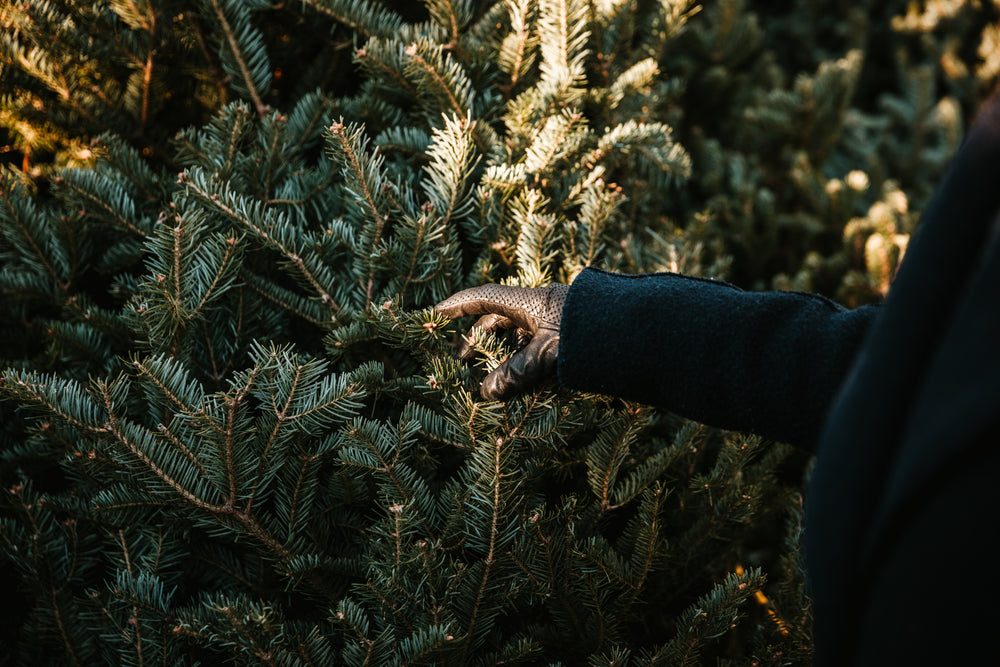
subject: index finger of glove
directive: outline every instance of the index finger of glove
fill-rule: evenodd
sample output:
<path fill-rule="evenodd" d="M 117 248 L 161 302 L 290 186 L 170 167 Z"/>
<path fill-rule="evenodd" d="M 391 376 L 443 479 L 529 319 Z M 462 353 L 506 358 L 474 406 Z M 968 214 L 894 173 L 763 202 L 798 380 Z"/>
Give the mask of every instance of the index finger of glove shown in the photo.
<path fill-rule="evenodd" d="M 492 314 L 504 317 L 512 321 L 516 326 L 533 331 L 536 325 L 524 307 L 528 290 L 525 288 L 493 284 L 489 284 L 460 291 L 436 305 L 435 309 L 440 313 L 452 319 L 465 315 L 477 315 Z"/>

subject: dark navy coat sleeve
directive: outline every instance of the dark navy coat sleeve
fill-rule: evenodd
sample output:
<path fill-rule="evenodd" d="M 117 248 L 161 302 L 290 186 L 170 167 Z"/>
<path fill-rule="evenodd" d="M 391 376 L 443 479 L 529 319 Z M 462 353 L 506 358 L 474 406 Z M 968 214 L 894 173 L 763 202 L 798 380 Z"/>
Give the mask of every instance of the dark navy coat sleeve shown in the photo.
<path fill-rule="evenodd" d="M 813 450 L 831 403 L 880 307 L 872 306 L 848 310 L 821 296 L 787 292 L 746 292 L 726 283 L 674 274 L 623 275 L 587 268 L 573 282 L 563 311 L 558 368 L 560 383 L 571 389 L 611 395 L 652 405 L 713 426 L 751 432 Z"/>

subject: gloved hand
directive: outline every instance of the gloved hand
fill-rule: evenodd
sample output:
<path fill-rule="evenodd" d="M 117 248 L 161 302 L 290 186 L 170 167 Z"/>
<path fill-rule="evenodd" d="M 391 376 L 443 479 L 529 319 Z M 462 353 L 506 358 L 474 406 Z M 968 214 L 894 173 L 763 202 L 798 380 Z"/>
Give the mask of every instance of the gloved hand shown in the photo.
<path fill-rule="evenodd" d="M 488 400 L 504 400 L 537 384 L 548 376 L 553 376 L 556 372 L 562 310 L 569 289 L 569 285 L 555 284 L 541 288 L 526 288 L 490 284 L 464 290 L 453 295 L 435 306 L 438 312 L 450 318 L 476 314 L 483 315 L 473 327 L 488 332 L 515 327 L 531 335 L 531 340 L 526 346 L 511 356 L 485 378 L 481 387 L 481 395 Z M 466 343 L 459 352 L 460 358 L 469 358 L 474 352 Z"/>

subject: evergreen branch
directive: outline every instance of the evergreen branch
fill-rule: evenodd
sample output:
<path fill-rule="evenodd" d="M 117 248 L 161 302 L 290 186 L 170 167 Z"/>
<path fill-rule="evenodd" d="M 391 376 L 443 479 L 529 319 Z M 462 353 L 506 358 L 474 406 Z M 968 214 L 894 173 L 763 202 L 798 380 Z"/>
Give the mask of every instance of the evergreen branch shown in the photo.
<path fill-rule="evenodd" d="M 453 636 L 448 633 L 447 627 L 441 627 L 436 624 L 426 629 L 419 629 L 410 636 L 402 640 L 399 651 L 403 655 L 397 656 L 397 663 L 402 667 L 419 664 L 424 664 L 433 653 L 453 640 Z"/>
<path fill-rule="evenodd" d="M 143 197 L 149 201 L 156 201 L 165 197 L 165 189 L 161 174 L 156 172 L 137 149 L 120 136 L 107 132 L 97 136 L 93 142 L 92 152 L 99 158 L 98 164 L 120 177 L 129 181 L 141 190 Z"/>
<path fill-rule="evenodd" d="M 543 0 L 542 7 L 542 14 L 549 20 L 543 20 L 542 27 L 548 29 L 543 36 L 543 43 L 550 48 L 546 49 L 550 55 L 546 59 L 550 66 L 562 69 L 568 68 L 569 64 L 568 44 L 569 28 L 568 9 L 567 4 L 569 0 Z"/>
<path fill-rule="evenodd" d="M 229 605 L 225 605 L 215 608 L 222 613 L 245 639 L 249 643 L 253 650 L 253 655 L 259 660 L 265 664 L 272 665 L 276 664 L 273 658 L 272 651 L 259 644 L 256 639 L 237 616 Z"/>
<path fill-rule="evenodd" d="M 247 375 L 242 387 L 236 391 L 234 395 L 225 399 L 225 428 L 223 432 L 223 451 L 225 468 L 229 485 L 228 505 L 234 506 L 238 496 L 238 491 L 236 477 L 236 467 L 234 463 L 234 446 L 233 439 L 236 423 L 236 410 L 250 393 L 253 386 L 261 370 L 258 363 Z M 251 505 L 249 501 L 243 513 L 249 515 Z M 253 497 L 253 491 L 250 496 L 251 501 Z M 260 466 L 264 465 L 262 459 Z"/>
<path fill-rule="evenodd" d="M 142 654 L 141 625 L 138 621 L 138 605 L 133 604 L 132 611 L 132 618 L 137 619 L 134 624 L 135 632 L 135 637 L 132 643 L 139 657 L 139 664 L 143 665 Z M 123 529 L 119 529 L 117 533 L 126 565 L 126 571 L 129 575 L 133 575 L 133 569 L 128 546 L 125 540 Z"/>
<path fill-rule="evenodd" d="M 644 589 L 647 579 L 653 570 L 657 552 L 657 540 L 661 531 L 660 514 L 664 500 L 668 494 L 658 483 L 652 492 L 647 494 L 644 500 L 649 499 L 640 510 L 643 521 L 640 529 L 642 539 L 637 540 L 636 548 L 643 546 L 641 565 L 636 573 L 632 567 L 633 573 L 634 585 L 626 603 L 622 607 L 622 613 L 626 613 L 636 602 L 640 594 Z M 638 554 L 634 553 L 631 559 L 634 565 Z"/>
<path fill-rule="evenodd" d="M 636 411 L 629 415 L 629 420 L 614 439 L 610 449 L 600 437 L 595 442 L 596 454 L 604 459 L 604 465 L 599 469 L 594 469 L 594 473 L 599 473 L 592 482 L 593 490 L 600 500 L 602 514 L 619 508 L 613 505 L 610 498 L 612 485 L 617 481 L 619 469 L 630 446 L 634 442 L 636 434 L 636 427 L 640 419 Z"/>
<path fill-rule="evenodd" d="M 503 86 L 505 93 L 509 96 L 519 81 L 521 76 L 530 68 L 534 61 L 534 54 L 533 50 L 537 41 L 533 36 L 529 26 L 529 22 L 534 4 L 531 0 L 506 0 L 507 9 L 510 17 L 512 32 L 505 37 L 498 55 L 498 63 L 501 69 L 509 75 L 509 82 Z"/>
<path fill-rule="evenodd" d="M 593 609 L 597 616 L 597 629 L 596 636 L 592 641 L 593 645 L 599 649 L 604 646 L 608 623 L 601 597 L 594 580 L 588 578 L 584 580 L 584 586 L 590 594 L 590 598 L 591 602 L 589 606 Z M 588 628 L 588 635 L 594 632 L 592 629 Z"/>
<path fill-rule="evenodd" d="M 255 73 L 259 79 L 259 72 L 251 72 L 251 66 L 244 56 L 237 36 L 219 3 L 220 0 L 209 0 L 232 56 L 237 64 L 241 78 L 259 116 L 264 116 L 270 111 L 269 107 L 263 103 L 260 92 L 255 82 Z M 259 33 L 249 25 L 248 18 L 241 14 L 240 16 L 247 24 L 243 29 L 248 32 L 253 31 L 259 38 Z M 246 8 L 240 7 L 239 12 L 247 12 Z"/>
<path fill-rule="evenodd" d="M 698 665 L 700 650 L 706 641 L 720 637 L 741 617 L 740 606 L 762 586 L 764 578 L 759 568 L 741 575 L 729 574 L 724 581 L 718 584 L 708 593 L 702 596 L 683 613 L 678 620 L 678 634 L 655 654 L 656 660 L 665 659 L 672 665 Z"/>
<path fill-rule="evenodd" d="M 278 438 L 278 434 L 286 422 L 279 412 L 278 417 L 272 430 L 265 443 L 260 455 L 255 477 L 243 511 L 246 515 L 250 513 L 258 491 L 263 480 L 270 452 Z M 228 437 L 229 430 L 227 428 L 227 441 L 226 446 L 227 456 L 231 459 L 231 441 Z M 233 495 L 235 499 L 235 478 L 231 475 Z M 294 386 L 288 397 L 289 404 L 294 394 Z M 298 374 L 294 382 L 298 382 Z"/>
<path fill-rule="evenodd" d="M 582 558 L 592 563 L 601 571 L 602 575 L 610 581 L 615 581 L 634 593 L 632 595 L 637 595 L 639 590 L 636 584 L 629 578 L 627 568 L 623 567 L 616 555 L 612 553 L 603 553 L 599 555 L 588 549 L 582 553 Z M 613 557 L 611 564 L 601 558 Z"/>
<path fill-rule="evenodd" d="M 122 431 L 117 418 L 113 413 L 109 412 L 109 423 L 108 430 L 118 442 L 122 445 L 154 475 L 162 481 L 179 495 L 197 508 L 215 513 L 220 512 L 221 508 L 213 505 L 199 498 L 170 475 L 141 449 L 139 445 L 127 437 Z M 109 411 L 113 409 L 111 396 L 106 392 L 106 387 L 102 385 L 101 389 L 105 402 L 105 406 Z"/>
<path fill-rule="evenodd" d="M 303 456 L 298 463 L 299 468 L 297 472 L 289 499 L 289 509 L 287 522 L 288 534 L 288 540 L 293 538 L 300 507 L 300 497 L 304 495 L 303 488 L 309 467 L 318 457 L 315 455 Z"/>
<path fill-rule="evenodd" d="M 362 36 L 373 36 L 388 37 L 399 31 L 404 25 L 402 18 L 394 11 L 385 7 L 380 3 L 376 4 L 354 0 L 302 0 L 303 4 L 311 7 L 317 11 L 334 19 Z"/>
<path fill-rule="evenodd" d="M 497 539 L 500 505 L 501 480 L 503 476 L 501 465 L 501 450 L 506 441 L 503 437 L 498 437 L 493 444 L 493 451 L 491 476 L 492 496 L 492 515 L 490 521 L 490 533 L 487 552 L 484 562 L 483 572 L 469 620 L 466 627 L 466 639 L 461 656 L 460 663 L 465 663 L 474 639 L 474 631 L 485 593 L 488 580 L 492 570 Z M 513 431 L 509 437 L 513 439 Z"/>
<path fill-rule="evenodd" d="M 405 53 L 421 72 L 421 79 L 427 79 L 431 81 L 435 90 L 444 95 L 453 113 L 460 119 L 466 118 L 471 110 L 464 107 L 452 89 L 451 83 L 438 70 L 437 63 L 430 63 L 421 54 L 418 43 L 414 42 L 405 48 Z M 435 49 L 440 47 L 431 46 L 430 48 Z"/>
<path fill-rule="evenodd" d="M 356 636 L 359 642 L 367 648 L 363 665 L 370 665 L 376 643 L 367 637 L 369 622 L 362 609 L 347 597 L 341 600 L 334 617 L 349 627 Z M 369 580 L 368 587 L 372 586 Z"/>
<path fill-rule="evenodd" d="M 417 231 L 414 240 L 413 251 L 410 258 L 410 263 L 406 274 L 403 278 L 404 285 L 400 291 L 399 300 L 401 303 L 405 303 L 406 292 L 411 284 L 429 281 L 433 279 L 433 275 L 420 280 L 415 279 L 414 276 L 417 266 L 421 248 L 428 225 L 427 216 L 421 216 L 416 222 Z"/>
<path fill-rule="evenodd" d="M 292 560 L 294 556 L 281 542 L 276 539 L 254 519 L 251 515 L 241 512 L 231 505 L 227 504 L 219 509 L 219 513 L 225 516 L 232 516 L 254 537 L 274 554 L 280 563 L 285 564 Z M 328 590 L 326 585 L 317 585 L 317 590 Z"/>
<path fill-rule="evenodd" d="M 254 203 L 232 191 L 226 186 L 222 187 L 221 194 L 210 191 L 211 183 L 198 171 L 194 171 L 181 175 L 179 181 L 184 184 L 201 199 L 226 216 L 251 230 L 257 236 L 276 249 L 288 259 L 316 292 L 323 303 L 338 312 L 341 308 L 319 281 L 316 275 L 306 264 L 302 256 L 273 233 L 286 234 L 288 230 L 283 217 L 279 212 L 277 221 L 272 221 L 266 229 L 251 218 L 261 215 L 266 216 L 260 202 Z M 255 215 L 249 216 L 242 210 L 248 206 Z M 332 324 L 337 325 L 336 317 L 331 316 Z"/>
<path fill-rule="evenodd" d="M 355 59 L 365 71 L 383 76 L 399 87 L 408 99 L 419 99 L 418 89 L 406 78 L 401 66 L 406 49 L 397 39 L 391 38 L 384 39 L 372 38 L 364 46 L 355 52 Z"/>
<path fill-rule="evenodd" d="M 9 368 L 4 370 L 0 379 L 0 386 L 19 401 L 39 406 L 49 413 L 56 416 L 82 432 L 99 435 L 108 433 L 110 428 L 97 406 L 76 382 L 52 376 L 43 376 L 33 373 L 16 374 L 14 369 Z"/>
<path fill-rule="evenodd" d="M 193 464 L 204 477 L 210 475 L 201 462 L 185 443 L 164 424 L 158 424 L 157 428 L 168 440 L 180 452 Z"/>
<path fill-rule="evenodd" d="M 360 193 L 369 213 L 374 218 L 375 228 L 372 235 L 368 253 L 369 257 L 376 256 L 388 219 L 379 210 L 376 194 L 371 191 L 367 171 L 363 165 L 360 157 L 352 145 L 352 140 L 356 136 L 356 132 L 351 132 L 351 137 L 348 137 L 347 129 L 342 122 L 335 122 L 329 128 L 330 134 L 337 142 L 338 155 L 346 165 L 350 171 L 353 183 L 361 189 Z M 370 263 L 366 288 L 366 304 L 370 303 L 373 298 L 375 263 Z M 376 161 L 371 167 L 377 170 L 379 165 Z"/>
<path fill-rule="evenodd" d="M 53 92 L 65 103 L 73 103 L 70 87 L 57 64 L 50 61 L 42 50 L 37 48 L 31 49 L 30 53 L 26 53 L 19 43 L 15 41 L 12 35 L 7 35 L 6 30 L 0 42 L 0 56 L 7 65 L 20 69 L 34 79 L 39 81 Z"/>
<path fill-rule="evenodd" d="M 574 600 L 569 597 L 569 578 L 571 574 L 570 568 L 560 567 L 561 563 L 558 555 L 553 547 L 551 535 L 545 535 L 542 529 L 542 524 L 537 514 L 531 519 L 544 553 L 544 557 L 547 568 L 547 580 L 557 593 L 556 598 L 569 618 L 578 637 L 585 633 L 585 625 L 584 620 L 580 618 L 579 612 Z M 566 523 L 571 525 L 573 520 L 572 514 L 565 518 Z M 561 582 L 558 574 L 559 570 L 565 575 Z"/>
<path fill-rule="evenodd" d="M 293 208 L 297 208 L 314 199 L 317 195 L 331 187 L 337 175 L 332 169 L 324 180 L 316 182 L 309 191 L 296 198 L 282 197 L 274 197 L 267 199 L 265 203 L 270 206 L 285 205 Z"/>
<path fill-rule="evenodd" d="M 540 0 L 540 17 L 538 25 L 542 56 L 541 67 L 543 78 L 554 81 L 563 80 L 574 81 L 583 75 L 582 64 L 587 52 L 585 47 L 588 37 L 586 12 L 589 4 L 578 0 Z"/>
<path fill-rule="evenodd" d="M 395 504 L 401 507 L 413 506 L 424 532 L 432 541 L 437 539 L 428 519 L 416 504 L 414 495 L 400 476 L 397 469 L 398 459 L 398 451 L 395 460 L 388 460 L 375 440 L 371 436 L 369 432 L 372 424 L 355 421 L 347 434 L 365 445 L 367 452 L 371 454 L 378 463 L 378 467 L 370 465 L 366 466 L 371 470 L 387 477 L 401 502 Z M 353 460 L 351 465 L 362 466 L 361 462 Z"/>
<path fill-rule="evenodd" d="M 200 312 L 211 299 L 216 295 L 221 282 L 222 283 L 234 257 L 238 251 L 239 243 L 239 239 L 234 237 L 230 237 L 225 240 L 226 246 L 224 255 L 218 263 L 218 267 L 201 298 L 194 308 L 194 313 Z"/>
<path fill-rule="evenodd" d="M 76 182 L 78 178 L 84 178 L 84 174 L 80 172 L 68 172 L 54 178 L 54 183 L 69 190 L 83 200 L 92 204 L 104 212 L 121 227 L 138 236 L 146 237 L 147 233 L 128 220 L 122 212 L 118 210 L 109 203 L 92 192 L 84 188 Z M 131 206 L 131 202 L 123 192 L 120 196 L 120 202 Z M 72 178 L 68 177 L 72 174 Z"/>
<path fill-rule="evenodd" d="M 114 412 L 113 399 L 106 383 L 98 382 L 96 386 L 102 397 L 109 416 L 107 431 L 149 470 L 155 476 L 190 504 L 217 517 L 231 517 L 276 556 L 281 563 L 288 563 L 293 557 L 290 551 L 261 526 L 255 518 L 247 512 L 238 510 L 233 505 L 236 495 L 235 477 L 232 476 L 233 468 L 232 456 L 233 446 L 231 438 L 234 422 L 234 414 L 236 405 L 241 402 L 256 378 L 256 372 L 250 372 L 245 384 L 227 403 L 227 466 L 230 472 L 230 495 L 222 505 L 213 504 L 197 496 L 167 472 L 146 453 L 139 444 L 128 437 Z"/>
<path fill-rule="evenodd" d="M 240 275 L 244 280 L 245 286 L 268 301 L 312 324 L 321 329 L 325 329 L 331 327 L 331 322 L 321 318 L 314 314 L 309 313 L 305 307 L 300 307 L 307 304 L 294 305 L 293 301 L 305 300 L 293 293 L 272 283 L 268 283 L 265 289 L 263 279 L 242 269 Z M 333 317 L 332 325 L 336 326 L 337 320 Z"/>
<path fill-rule="evenodd" d="M 197 414 L 203 419 L 203 423 L 211 427 L 219 434 L 224 434 L 224 428 L 215 422 L 214 418 L 206 412 L 205 408 L 201 401 L 203 397 L 199 386 L 192 389 L 195 385 L 194 380 L 186 386 L 181 386 L 181 390 L 196 391 L 197 406 L 194 401 L 185 400 L 163 380 L 164 373 L 175 372 L 174 377 L 178 377 L 177 371 L 179 367 L 173 359 L 165 355 L 144 360 L 134 359 L 132 365 L 143 380 L 152 384 L 169 403 L 173 405 L 173 410 L 179 414 Z"/>
<path fill-rule="evenodd" d="M 471 9 L 468 2 L 462 2 L 460 7 L 456 7 L 454 0 L 425 0 L 431 18 L 442 28 L 448 36 L 448 42 L 443 48 L 460 52 L 461 31 L 471 18 Z M 461 18 L 459 12 L 463 13 Z"/>
<path fill-rule="evenodd" d="M 288 118 L 288 127 L 293 136 L 298 136 L 289 152 L 297 153 L 313 141 L 320 134 L 323 125 L 334 107 L 333 101 L 318 89 L 314 92 L 305 94 L 297 103 Z"/>
<path fill-rule="evenodd" d="M 397 618 L 399 623 L 412 633 L 414 628 L 411 618 L 401 611 L 400 605 L 393 600 L 385 596 L 382 591 L 378 590 L 370 578 L 365 584 L 367 589 L 375 595 L 381 605 L 391 610 L 392 614 Z M 375 648 L 375 642 L 371 645 Z"/>
<path fill-rule="evenodd" d="M 151 5 L 145 4 L 146 12 L 143 12 L 136 4 L 134 0 L 125 0 L 130 12 L 124 17 L 129 22 L 134 24 L 133 27 L 137 27 L 151 34 L 155 33 L 156 17 Z"/>
<path fill-rule="evenodd" d="M 25 197 L 26 192 L 18 187 L 3 174 L 0 183 L 0 192 L 3 198 L 4 207 L 0 214 L 20 232 L 20 238 L 27 242 L 33 255 L 37 257 L 56 286 L 63 292 L 68 292 L 71 281 L 62 279 L 56 269 L 53 262 L 42 248 L 42 241 L 35 236 L 42 232 L 40 217 L 32 202 Z M 6 229 L 0 226 L 0 233 L 7 237 L 14 246 L 18 239 L 11 239 Z M 14 198 L 16 192 L 20 197 Z"/>
<path fill-rule="evenodd" d="M 368 186 L 368 175 L 360 157 L 355 150 L 345 128 L 344 124 L 340 122 L 334 122 L 329 128 L 331 136 L 336 138 L 340 155 L 344 156 L 346 164 L 352 173 L 354 180 L 361 188 L 361 195 L 369 213 L 374 217 L 378 229 L 374 236 L 375 240 L 372 244 L 372 251 L 377 245 L 388 218 L 380 212 L 376 196 Z"/>
<path fill-rule="evenodd" d="M 82 665 L 84 664 L 77 655 L 62 617 L 61 611 L 57 596 L 57 591 L 54 589 L 50 589 L 49 594 L 58 629 L 66 650 L 74 665 Z"/>
<path fill-rule="evenodd" d="M 287 128 L 287 117 L 278 114 L 268 119 L 274 121 L 271 125 L 270 139 L 268 147 L 268 153 L 264 161 L 266 165 L 266 171 L 263 177 L 262 199 L 266 201 L 270 200 L 273 181 L 276 175 L 274 170 L 276 160 L 285 157 L 281 155 L 283 146 L 282 145 L 283 133 Z M 278 174 L 281 170 L 281 165 L 278 165 Z"/>
<path fill-rule="evenodd" d="M 441 217 L 442 225 L 451 222 L 456 213 L 465 214 L 472 205 L 468 188 L 468 182 L 476 162 L 470 143 L 471 127 L 472 123 L 469 119 L 455 116 L 449 118 L 445 116 L 443 129 L 433 129 L 432 138 L 433 143 L 428 151 L 429 163 L 425 169 L 428 177 L 424 182 L 424 189 L 435 209 L 445 208 Z"/>
<path fill-rule="evenodd" d="M 575 127 L 583 118 L 580 114 L 573 112 L 565 112 L 550 117 L 535 138 L 526 153 L 525 162 L 525 169 L 530 174 L 534 174 L 535 183 L 540 182 L 558 159 L 564 156 L 579 146 L 584 136 L 588 133 L 584 122 L 584 127 L 579 129 Z"/>

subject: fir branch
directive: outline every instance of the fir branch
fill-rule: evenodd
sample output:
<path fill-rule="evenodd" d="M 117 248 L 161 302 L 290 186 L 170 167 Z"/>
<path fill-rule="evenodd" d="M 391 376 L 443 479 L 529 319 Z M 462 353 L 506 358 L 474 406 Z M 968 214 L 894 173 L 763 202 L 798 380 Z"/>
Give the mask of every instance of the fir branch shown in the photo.
<path fill-rule="evenodd" d="M 501 505 L 501 481 L 503 474 L 501 463 L 501 451 L 507 441 L 504 437 L 498 437 L 492 445 L 492 469 L 489 471 L 492 495 L 491 513 L 487 554 L 483 561 L 483 571 L 469 618 L 465 626 L 466 638 L 459 663 L 465 663 L 468 655 L 473 646 L 477 621 L 480 613 L 488 581 L 492 571 L 494 560 L 494 553 L 497 545 L 499 516 Z"/>
<path fill-rule="evenodd" d="M 521 77 L 527 73 L 533 65 L 536 56 L 537 38 L 530 29 L 530 23 L 536 10 L 535 0 L 506 0 L 506 5 L 511 25 L 511 31 L 504 39 L 498 54 L 498 64 L 501 70 L 508 74 L 509 80 L 502 88 L 508 97 L 520 81 Z"/>
<path fill-rule="evenodd" d="M 582 142 L 588 133 L 586 122 L 580 114 L 573 112 L 566 112 L 548 117 L 543 127 L 535 137 L 525 156 L 525 171 L 534 175 L 535 183 L 539 182 L 549 174 L 558 160 L 575 150 Z"/>
<path fill-rule="evenodd" d="M 397 663 L 402 666 L 421 664 L 454 639 L 450 633 L 448 627 L 435 624 L 425 629 L 418 629 L 408 637 L 404 638 L 399 644 Z"/>
<path fill-rule="evenodd" d="M 742 614 L 739 607 L 763 585 L 764 578 L 759 568 L 740 575 L 730 573 L 725 579 L 686 610 L 678 620 L 678 632 L 676 637 L 651 655 L 649 664 L 697 665 L 705 641 L 721 637 Z"/>
<path fill-rule="evenodd" d="M 616 485 L 620 469 L 629 453 L 630 448 L 648 422 L 648 416 L 639 410 L 633 410 L 623 419 L 612 420 L 593 442 L 588 451 L 588 479 L 592 491 L 600 501 L 601 514 L 618 509 L 611 501 L 612 488 Z"/>
<path fill-rule="evenodd" d="M 372 249 L 377 245 L 388 219 L 385 215 L 380 212 L 379 197 L 373 191 L 369 185 L 370 178 L 369 173 L 370 168 L 354 148 L 352 140 L 357 136 L 357 131 L 352 128 L 346 128 L 342 122 L 336 122 L 329 127 L 330 135 L 337 140 L 338 155 L 343 155 L 343 160 L 353 178 L 354 183 L 358 184 L 360 191 L 360 195 L 366 207 L 367 212 L 374 218 L 377 228 Z M 375 167 L 379 166 L 379 162 L 375 162 Z"/>
<path fill-rule="evenodd" d="M 109 419 L 107 431 L 123 446 L 150 472 L 169 487 L 179 496 L 197 508 L 215 513 L 221 512 L 221 508 L 206 501 L 193 493 L 167 472 L 148 455 L 137 442 L 129 438 L 127 434 L 123 432 L 123 425 L 113 413 L 112 400 L 105 385 L 98 387 L 105 401 L 105 406 L 109 411 Z"/>
<path fill-rule="evenodd" d="M 453 0 L 425 0 L 432 19 L 446 31 L 449 41 L 443 48 L 459 51 L 461 32 L 472 18 L 472 8 L 469 0 L 458 0 L 458 4 Z"/>
<path fill-rule="evenodd" d="M 437 539 L 430 517 L 419 507 L 418 487 L 420 480 L 403 470 L 404 465 L 399 459 L 399 448 L 391 459 L 378 443 L 388 441 L 393 436 L 390 427 L 380 428 L 379 424 L 358 418 L 352 421 L 345 435 L 352 441 L 360 442 L 364 447 L 364 457 L 370 457 L 368 461 L 350 452 L 345 452 L 342 459 L 355 466 L 367 468 L 388 480 L 388 486 L 394 493 L 388 496 L 398 499 L 394 506 L 405 507 L 414 507 L 420 524 L 427 538 L 433 541 Z"/>
<path fill-rule="evenodd" d="M 417 88 L 405 75 L 406 51 L 407 47 L 396 38 L 388 38 L 382 39 L 372 37 L 364 46 L 355 52 L 354 59 L 364 70 L 375 77 L 385 79 L 401 90 L 408 99 L 419 99 L 419 94 Z"/>
<path fill-rule="evenodd" d="M 195 414 L 201 417 L 203 424 L 210 426 L 219 434 L 223 433 L 223 429 L 205 409 L 203 403 L 204 391 L 198 382 L 193 379 L 180 364 L 170 356 L 162 354 L 141 360 L 137 358 L 132 360 L 131 365 L 143 383 L 148 385 L 158 393 L 155 397 L 149 396 L 153 403 L 165 398 L 174 412 L 180 414 Z"/>
<path fill-rule="evenodd" d="M 203 201 L 216 210 L 247 228 L 269 245 L 276 249 L 295 266 L 298 272 L 318 294 L 322 302 L 332 309 L 334 313 L 339 312 L 341 308 L 320 282 L 316 264 L 316 259 L 312 254 L 304 256 L 288 245 L 287 239 L 290 231 L 286 216 L 267 208 L 260 202 L 251 200 L 234 192 L 226 184 L 220 188 L 200 170 L 191 170 L 181 175 L 178 180 Z M 337 321 L 335 316 L 331 315 L 331 324 L 336 325 Z M 264 224 L 257 223 L 257 219 L 264 219 Z"/>
<path fill-rule="evenodd" d="M 389 218 L 380 211 L 383 193 L 373 191 L 372 185 L 377 187 L 383 179 L 380 171 L 381 159 L 377 154 L 370 158 L 355 149 L 355 142 L 362 151 L 367 143 L 360 139 L 360 128 L 346 127 L 341 121 L 330 125 L 329 134 L 334 139 L 335 155 L 348 170 L 348 178 L 358 194 L 367 213 L 373 218 L 374 229 L 369 236 L 368 257 L 375 257 Z M 369 304 L 373 298 L 374 280 L 376 268 L 374 263 L 370 262 L 365 289 L 365 303 Z"/>
<path fill-rule="evenodd" d="M 72 661 L 73 665 L 83 665 L 84 663 L 78 656 L 71 640 L 65 624 L 58 600 L 58 592 L 54 589 L 49 591 L 49 598 L 51 602 L 54 615 L 56 619 L 58 629 L 67 653 Z"/>
<path fill-rule="evenodd" d="M 200 460 L 183 441 L 164 424 L 158 424 L 157 429 L 176 449 L 196 467 L 202 476 L 208 476 L 208 472 Z"/>
<path fill-rule="evenodd" d="M 394 11 L 381 5 L 360 0 L 302 0 L 304 4 L 323 14 L 329 16 L 362 36 L 369 36 L 388 37 L 398 32 L 404 24 L 402 18 Z"/>
<path fill-rule="evenodd" d="M 273 658 L 272 651 L 260 644 L 240 619 L 233 611 L 230 605 L 220 605 L 213 608 L 219 612 L 226 618 L 249 645 L 252 650 L 251 654 L 264 664 L 271 665 L 277 664 Z"/>
<path fill-rule="evenodd" d="M 64 188 L 74 195 L 83 205 L 90 204 L 105 214 L 105 217 L 122 228 L 138 236 L 145 237 L 149 232 L 130 220 L 135 214 L 133 200 L 122 188 L 112 183 L 98 174 L 76 170 L 65 170 L 53 180 L 59 188 Z M 110 188 L 109 198 L 100 197 L 97 191 L 104 192 L 104 188 Z M 149 223 L 143 220 L 143 228 Z"/>
<path fill-rule="evenodd" d="M 471 194 L 468 186 L 476 161 L 470 142 L 471 134 L 470 127 L 472 123 L 469 118 L 444 117 L 444 128 L 432 130 L 432 144 L 428 151 L 429 163 L 425 169 L 427 177 L 423 182 L 423 188 L 434 208 L 434 213 L 439 213 L 442 225 L 450 223 L 454 217 L 466 215 L 472 207 Z"/>
<path fill-rule="evenodd" d="M 240 274 L 246 287 L 265 299 L 294 315 L 312 324 L 321 329 L 327 329 L 337 324 L 336 318 L 327 318 L 309 306 L 315 305 L 315 301 L 309 301 L 294 293 L 243 269 Z"/>
<path fill-rule="evenodd" d="M 627 613 L 637 601 L 640 595 L 645 589 L 647 580 L 653 571 L 658 560 L 662 562 L 661 551 L 663 547 L 659 542 L 663 527 L 661 517 L 664 502 L 669 493 L 659 482 L 645 493 L 639 515 L 641 518 L 640 533 L 634 544 L 635 550 L 631 556 L 632 591 L 627 600 L 621 607 L 623 613 Z"/>
<path fill-rule="evenodd" d="M 540 12 L 538 25 L 542 57 L 541 69 L 543 78 L 555 81 L 579 82 L 583 74 L 583 61 L 587 54 L 586 44 L 589 36 L 586 26 L 588 4 L 579 0 L 540 0 Z"/>
<path fill-rule="evenodd" d="M 406 69 L 407 75 L 417 80 L 419 91 L 427 93 L 446 102 L 440 112 L 447 115 L 453 115 L 461 121 L 463 129 L 473 126 L 472 111 L 476 93 L 462 65 L 441 47 L 426 40 L 418 40 L 406 47 L 405 54 L 408 58 Z M 486 154 L 490 153 L 484 139 L 475 131 L 472 136 L 481 153 Z"/>
<path fill-rule="evenodd" d="M 26 242 L 28 254 L 36 257 L 51 279 L 53 284 L 62 292 L 68 292 L 72 283 L 68 276 L 64 276 L 56 269 L 57 259 L 48 257 L 49 253 L 43 249 L 44 241 L 42 237 L 43 218 L 32 200 L 28 198 L 26 188 L 4 173 L 0 173 L 0 192 L 4 205 L 0 212 L 0 219 L 8 223 L 0 227 L 0 233 L 12 246 L 17 247 Z M 53 249 L 59 246 L 52 244 Z"/>
<path fill-rule="evenodd" d="M 329 117 L 335 105 L 333 100 L 321 90 L 318 89 L 302 96 L 288 116 L 287 126 L 290 135 L 296 138 L 288 152 L 295 154 L 313 145 L 313 143 L 321 134 L 325 120 Z"/>
<path fill-rule="evenodd" d="M 235 11 L 235 27 L 230 21 L 220 3 L 227 0 L 209 0 L 228 50 L 224 51 L 233 58 L 238 69 L 239 79 L 243 88 L 249 95 L 258 115 L 264 117 L 271 109 L 262 101 L 262 94 L 270 82 L 270 74 L 259 31 L 250 25 L 249 10 L 239 3 L 227 3 L 226 7 Z M 249 48 L 254 49 L 254 54 L 246 57 L 242 42 Z"/>
<path fill-rule="evenodd" d="M 6 393 L 22 402 L 42 408 L 46 412 L 59 418 L 82 432 L 97 435 L 110 432 L 110 428 L 102 411 L 78 383 L 53 376 L 44 376 L 33 373 L 18 373 L 13 369 L 8 368 L 2 372 L 0 387 Z"/>

